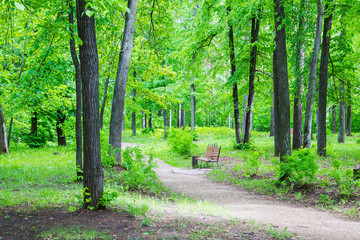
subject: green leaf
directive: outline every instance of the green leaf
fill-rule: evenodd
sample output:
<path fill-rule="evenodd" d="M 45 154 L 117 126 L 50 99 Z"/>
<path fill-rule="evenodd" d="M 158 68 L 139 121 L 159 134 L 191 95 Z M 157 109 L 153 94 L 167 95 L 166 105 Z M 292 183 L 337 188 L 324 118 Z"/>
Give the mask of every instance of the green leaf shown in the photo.
<path fill-rule="evenodd" d="M 90 18 L 90 17 L 94 15 L 94 11 L 86 10 L 85 14 Z"/>
<path fill-rule="evenodd" d="M 131 11 L 127 6 L 125 9 L 129 14 Z"/>
<path fill-rule="evenodd" d="M 17 2 L 15 2 L 15 5 L 19 10 L 24 11 L 25 8 L 24 5 L 21 4 Z"/>

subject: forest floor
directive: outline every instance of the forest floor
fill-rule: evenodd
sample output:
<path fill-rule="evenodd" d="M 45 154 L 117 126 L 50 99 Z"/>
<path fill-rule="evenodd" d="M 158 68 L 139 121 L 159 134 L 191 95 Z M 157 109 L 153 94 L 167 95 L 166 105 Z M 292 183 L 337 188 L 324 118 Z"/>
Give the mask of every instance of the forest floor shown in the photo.
<path fill-rule="evenodd" d="M 205 171 L 196 169 L 188 170 L 173 167 L 158 159 L 159 168 L 156 170 L 161 180 L 168 187 L 178 192 L 184 193 L 191 197 L 201 200 L 206 200 L 217 204 L 224 207 L 230 211 L 233 217 L 241 219 L 251 219 L 258 223 L 267 225 L 270 224 L 278 229 L 285 229 L 290 232 L 307 239 L 359 239 L 360 231 L 360 222 L 350 220 L 344 216 L 339 214 L 334 214 L 296 203 L 291 203 L 277 200 L 272 197 L 250 193 L 240 187 L 219 183 L 213 182 L 206 178 Z"/>

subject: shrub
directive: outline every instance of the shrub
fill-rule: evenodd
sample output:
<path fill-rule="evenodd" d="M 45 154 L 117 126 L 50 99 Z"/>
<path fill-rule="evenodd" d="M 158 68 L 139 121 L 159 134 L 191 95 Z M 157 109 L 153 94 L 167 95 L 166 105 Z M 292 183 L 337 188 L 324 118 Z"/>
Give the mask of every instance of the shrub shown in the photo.
<path fill-rule="evenodd" d="M 125 171 L 121 172 L 120 176 L 120 180 L 127 189 L 138 190 L 153 190 L 156 186 L 158 182 L 157 176 L 154 170 L 152 170 L 156 167 L 156 163 L 153 160 L 153 156 L 150 156 L 149 160 L 146 160 L 140 149 L 137 147 L 132 148 L 128 147 L 122 152 L 122 161 L 121 165 L 124 167 Z"/>
<path fill-rule="evenodd" d="M 254 144 L 252 140 L 251 139 L 248 143 L 244 143 L 240 142 L 242 143 L 233 142 L 233 149 L 238 150 L 255 150 L 255 148 Z"/>
<path fill-rule="evenodd" d="M 194 146 L 193 141 L 193 137 L 194 139 L 193 133 L 187 130 L 176 129 L 174 128 L 170 131 L 168 139 L 170 147 L 173 151 L 182 155 L 190 155 L 191 150 Z"/>
<path fill-rule="evenodd" d="M 263 156 L 264 152 L 258 151 L 254 151 L 249 157 L 244 159 L 244 176 L 249 177 L 251 177 L 258 174 L 258 171 L 261 165 L 261 157 Z"/>
<path fill-rule="evenodd" d="M 116 149 L 113 149 L 109 142 L 108 136 L 109 135 L 102 131 L 100 133 L 101 152 L 101 154 L 102 166 L 107 169 L 114 167 L 116 165 L 115 154 L 120 150 Z"/>
<path fill-rule="evenodd" d="M 316 154 L 311 150 L 307 148 L 292 152 L 294 153 L 290 156 L 287 156 L 285 162 L 280 163 L 280 167 L 282 174 L 287 174 L 290 181 L 295 182 L 310 183 L 315 180 L 315 175 L 318 169 L 317 159 L 316 158 Z"/>

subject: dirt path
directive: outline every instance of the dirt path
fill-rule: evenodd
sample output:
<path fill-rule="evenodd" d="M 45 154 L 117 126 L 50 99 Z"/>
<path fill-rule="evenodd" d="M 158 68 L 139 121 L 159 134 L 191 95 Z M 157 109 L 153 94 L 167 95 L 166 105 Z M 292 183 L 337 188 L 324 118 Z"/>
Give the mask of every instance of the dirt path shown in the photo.
<path fill-rule="evenodd" d="M 159 177 L 164 184 L 175 191 L 186 194 L 191 197 L 216 203 L 229 209 L 233 216 L 242 219 L 254 219 L 257 223 L 268 224 L 273 224 L 274 227 L 281 230 L 287 228 L 287 231 L 295 233 L 308 239 L 322 239 L 326 240 L 351 239 L 360 239 L 360 222 L 351 221 L 337 217 L 332 214 L 312 208 L 295 207 L 282 202 L 271 200 L 265 200 L 260 196 L 252 195 L 246 191 L 237 187 L 213 182 L 206 178 L 203 171 L 195 170 L 186 170 L 170 166 L 161 160 L 157 160 L 159 168 L 156 171 Z"/>

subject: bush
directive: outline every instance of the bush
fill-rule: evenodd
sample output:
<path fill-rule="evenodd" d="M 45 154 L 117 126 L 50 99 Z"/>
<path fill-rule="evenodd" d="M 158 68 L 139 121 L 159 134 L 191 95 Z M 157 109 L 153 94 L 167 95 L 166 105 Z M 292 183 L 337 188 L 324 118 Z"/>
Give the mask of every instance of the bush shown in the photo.
<path fill-rule="evenodd" d="M 252 140 L 251 139 L 248 143 L 244 143 L 240 142 L 242 143 L 233 142 L 233 149 L 236 150 L 254 150 L 256 149 Z"/>
<path fill-rule="evenodd" d="M 287 174 L 291 182 L 312 183 L 315 179 L 315 175 L 318 169 L 317 158 L 316 154 L 311 150 L 307 148 L 292 152 L 294 153 L 290 156 L 287 156 L 285 162 L 280 163 L 281 174 Z"/>
<path fill-rule="evenodd" d="M 126 170 L 120 173 L 120 179 L 123 184 L 127 189 L 138 190 L 153 190 L 156 186 L 158 182 L 157 175 L 153 169 L 157 166 L 153 159 L 151 155 L 148 161 L 147 161 L 141 151 L 138 147 L 131 148 L 127 147 L 122 154 L 122 161 L 121 165 Z"/>
<path fill-rule="evenodd" d="M 192 132 L 185 130 L 177 129 L 173 128 L 170 132 L 168 138 L 170 147 L 173 151 L 182 155 L 190 155 L 191 150 L 194 146 L 193 141 L 194 137 Z"/>
<path fill-rule="evenodd" d="M 113 149 L 109 142 L 108 135 L 103 131 L 101 131 L 100 134 L 101 152 L 101 156 L 102 166 L 107 169 L 114 167 L 116 164 L 115 155 L 119 149 Z"/>

